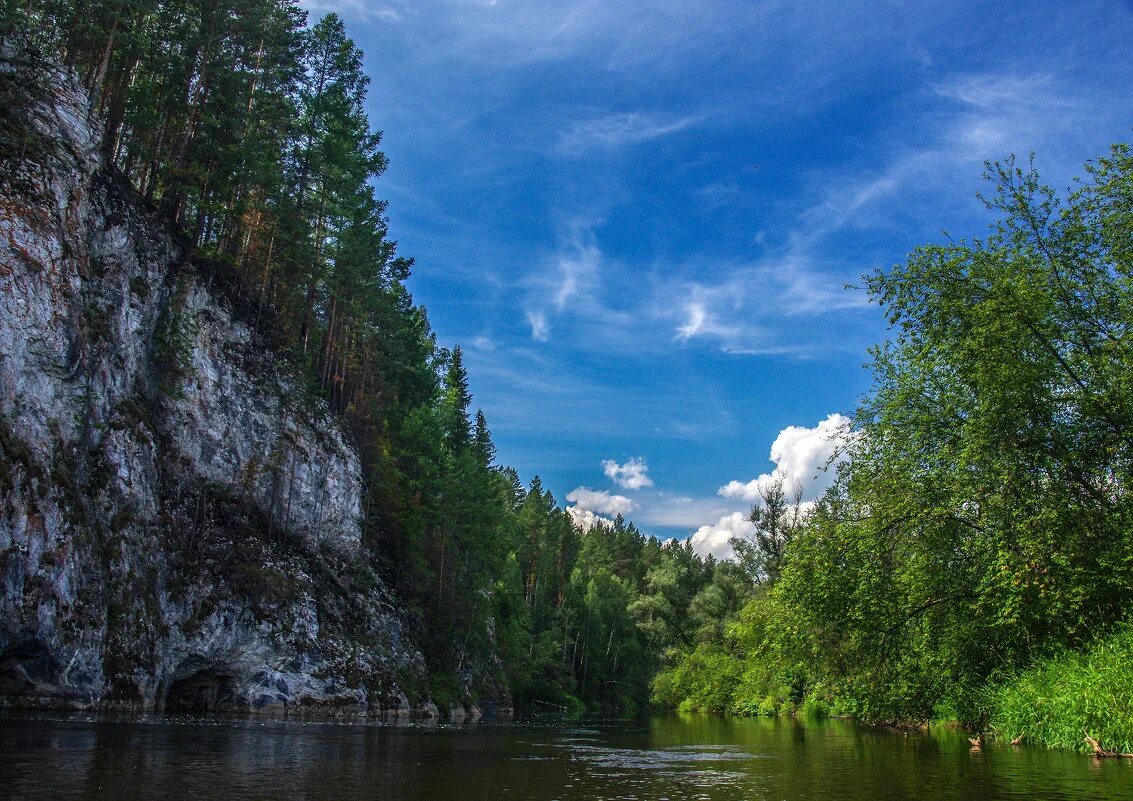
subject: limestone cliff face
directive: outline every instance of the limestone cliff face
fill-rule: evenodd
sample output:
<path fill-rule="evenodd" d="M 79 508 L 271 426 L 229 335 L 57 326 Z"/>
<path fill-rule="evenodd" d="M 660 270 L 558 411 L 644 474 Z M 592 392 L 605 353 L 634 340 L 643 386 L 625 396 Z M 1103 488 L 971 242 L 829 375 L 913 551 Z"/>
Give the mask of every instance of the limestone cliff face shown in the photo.
<path fill-rule="evenodd" d="M 398 683 L 422 674 L 421 657 L 405 639 L 391 598 L 361 557 L 360 461 L 337 421 L 291 382 L 286 364 L 225 298 L 208 270 L 188 259 L 176 236 L 125 186 L 101 166 L 99 134 L 81 87 L 68 76 L 0 50 L 0 88 L 16 98 L 3 109 L 0 199 L 0 704 L 256 710 L 343 709 L 357 712 L 408 707 Z"/>

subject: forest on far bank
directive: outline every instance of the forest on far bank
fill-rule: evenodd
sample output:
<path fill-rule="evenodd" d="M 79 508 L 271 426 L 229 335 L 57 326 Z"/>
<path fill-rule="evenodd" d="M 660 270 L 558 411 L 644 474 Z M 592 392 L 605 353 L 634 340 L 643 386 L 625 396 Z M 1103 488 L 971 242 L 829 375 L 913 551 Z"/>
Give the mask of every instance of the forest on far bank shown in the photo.
<path fill-rule="evenodd" d="M 1058 194 L 1013 158 L 987 167 L 986 199 L 992 226 L 984 236 L 918 247 L 904 263 L 865 275 L 862 288 L 887 316 L 891 338 L 869 352 L 874 385 L 855 414 L 833 487 L 820 499 L 804 506 L 791 486 L 770 482 L 751 514 L 755 534 L 734 542 L 735 560 L 702 559 L 687 542 L 661 542 L 621 518 L 580 530 L 537 477 L 525 484 L 513 469 L 498 464 L 486 414 L 473 408 L 461 349 L 442 347 L 405 286 L 414 265 L 388 236 L 385 202 L 376 193 L 387 162 L 365 110 L 368 83 L 360 52 L 333 13 L 312 22 L 294 0 L 122 0 L 112 8 L 85 0 L 32 0 L 0 9 L 2 38 L 27 56 L 62 63 L 78 75 L 104 125 L 103 164 L 179 229 L 196 262 L 214 273 L 292 367 L 303 399 L 328 404 L 340 417 L 363 458 L 365 564 L 342 568 L 380 575 L 401 602 L 429 669 L 417 693 L 443 705 L 509 693 L 519 707 L 625 714 L 648 705 L 746 714 L 839 713 L 870 722 L 958 720 L 977 730 L 1078 748 L 1085 730 L 1116 751 L 1133 751 L 1133 688 L 1122 665 L 1133 659 L 1133 501 L 1133 153 L 1123 144 L 1091 161 L 1074 190 Z M 0 156 L 33 154 L 48 144 L 0 130 Z"/>

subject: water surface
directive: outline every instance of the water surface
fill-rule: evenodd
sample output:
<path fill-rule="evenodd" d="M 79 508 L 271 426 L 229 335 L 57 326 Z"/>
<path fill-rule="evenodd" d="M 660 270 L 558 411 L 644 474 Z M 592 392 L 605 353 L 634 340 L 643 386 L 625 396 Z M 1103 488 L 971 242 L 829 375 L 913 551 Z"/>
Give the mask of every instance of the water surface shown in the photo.
<path fill-rule="evenodd" d="M 546 723 L 420 727 L 310 722 L 159 718 L 124 721 L 56 716 L 0 718 L 0 799 L 207 799 L 258 799 L 462 801 L 497 799 L 628 801 L 859 799 L 1088 799 L 1095 801 L 1133 800 L 1133 764 L 1035 748 L 992 747 L 973 754 L 962 734 L 946 730 L 910 735 L 861 728 L 847 722 L 744 719 L 673 715 L 636 720 L 580 724 Z"/>

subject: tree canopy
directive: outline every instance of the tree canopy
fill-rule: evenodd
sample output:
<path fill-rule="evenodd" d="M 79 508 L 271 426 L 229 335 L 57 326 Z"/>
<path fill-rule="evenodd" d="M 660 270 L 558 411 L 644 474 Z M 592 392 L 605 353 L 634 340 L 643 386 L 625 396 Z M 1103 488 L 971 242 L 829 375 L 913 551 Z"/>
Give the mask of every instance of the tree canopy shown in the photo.
<path fill-rule="evenodd" d="M 1121 145 L 1086 166 L 1085 179 L 1064 199 L 1042 184 L 1036 172 L 1011 160 L 988 166 L 986 207 L 997 216 L 987 238 L 918 247 L 903 264 L 865 276 L 865 288 L 887 314 L 893 337 L 870 352 L 875 384 L 856 416 L 845 463 L 834 486 L 787 536 L 776 535 L 783 499 L 773 492 L 753 513 L 756 537 L 736 544 L 741 563 L 766 583 L 719 637 L 735 661 L 735 670 L 691 670 L 702 655 L 691 654 L 658 680 L 668 699 L 709 697 L 722 708 L 749 710 L 801 703 L 807 697 L 868 720 L 923 720 L 945 715 L 982 725 L 987 687 L 1049 655 L 1084 647 L 1127 618 L 1133 597 L 1133 534 L 1131 514 L 1133 291 L 1133 156 Z"/>

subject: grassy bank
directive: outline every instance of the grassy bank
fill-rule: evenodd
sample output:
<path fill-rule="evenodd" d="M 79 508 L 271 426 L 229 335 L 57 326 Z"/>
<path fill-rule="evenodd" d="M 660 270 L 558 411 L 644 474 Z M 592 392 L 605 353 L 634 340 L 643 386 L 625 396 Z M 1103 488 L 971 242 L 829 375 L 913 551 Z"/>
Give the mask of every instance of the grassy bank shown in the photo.
<path fill-rule="evenodd" d="M 1133 626 L 1125 625 L 1108 637 L 1102 637 L 1083 652 L 1067 652 L 1039 662 L 1032 667 L 990 690 L 988 697 L 989 725 L 997 739 L 1010 740 L 1022 735 L 1026 742 L 1082 751 L 1091 750 L 1084 740 L 1086 733 L 1098 740 L 1103 748 L 1125 753 L 1133 752 Z"/>
<path fill-rule="evenodd" d="M 1030 668 L 990 684 L 982 692 L 976 691 L 988 735 L 1004 744 L 1021 736 L 1026 744 L 1090 752 L 1085 735 L 1095 738 L 1104 750 L 1133 754 L 1133 624 L 1125 624 L 1081 651 L 1065 651 L 1034 663 Z M 870 721 L 855 713 L 860 706 L 850 687 L 836 694 L 800 680 L 800 668 L 776 665 L 773 657 L 766 661 L 746 660 L 729 650 L 702 646 L 661 672 L 653 683 L 653 701 L 659 705 L 687 710 L 753 716 L 763 715 L 844 716 Z M 975 719 L 956 721 L 957 712 L 947 705 L 937 708 L 935 722 L 976 727 Z"/>

